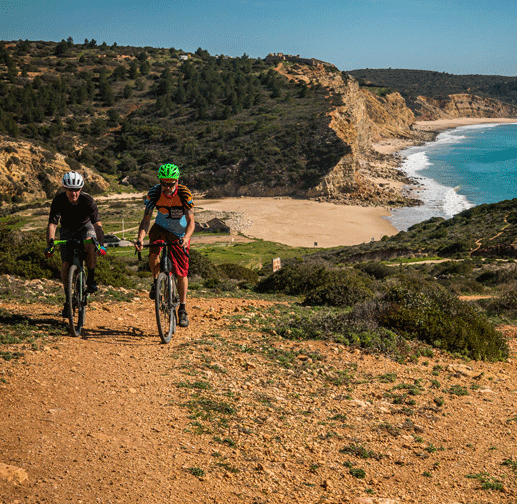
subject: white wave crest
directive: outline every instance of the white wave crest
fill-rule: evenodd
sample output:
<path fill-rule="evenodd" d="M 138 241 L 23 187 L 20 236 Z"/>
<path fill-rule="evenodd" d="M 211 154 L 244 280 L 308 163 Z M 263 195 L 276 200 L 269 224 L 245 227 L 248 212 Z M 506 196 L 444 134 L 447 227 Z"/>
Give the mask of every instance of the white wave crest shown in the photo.
<path fill-rule="evenodd" d="M 427 145 L 439 146 L 445 144 L 451 144 L 458 143 L 463 140 L 467 138 L 466 136 L 462 135 L 455 134 L 451 131 L 441 132 L 436 138 L 435 141 Z M 452 131 L 457 131 L 456 129 Z"/>
<path fill-rule="evenodd" d="M 399 230 L 406 230 L 413 225 L 433 217 L 442 217 L 447 219 L 464 210 L 474 206 L 465 196 L 458 193 L 458 187 L 448 187 L 430 178 L 423 176 L 420 172 L 424 171 L 434 164 L 429 159 L 425 150 L 426 146 L 406 150 L 406 158 L 401 167 L 408 176 L 418 181 L 419 197 L 423 202 L 422 206 L 398 209 L 394 209 L 388 220 Z M 443 142 L 449 142 L 448 138 Z"/>
<path fill-rule="evenodd" d="M 420 171 L 425 170 L 428 166 L 432 166 L 432 164 L 429 160 L 427 155 L 425 151 L 416 152 L 407 156 L 401 168 L 408 176 L 413 177 L 417 175 Z"/>

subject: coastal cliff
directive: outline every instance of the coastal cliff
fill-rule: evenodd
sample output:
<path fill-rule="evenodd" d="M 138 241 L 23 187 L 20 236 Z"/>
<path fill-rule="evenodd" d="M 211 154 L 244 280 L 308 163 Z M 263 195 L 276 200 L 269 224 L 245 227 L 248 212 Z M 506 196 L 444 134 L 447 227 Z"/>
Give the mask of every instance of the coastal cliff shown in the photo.
<path fill-rule="evenodd" d="M 423 96 L 418 96 L 416 103 L 419 108 L 419 115 L 418 120 L 423 121 L 457 118 L 509 118 L 517 116 L 517 107 L 513 105 L 501 102 L 493 99 L 480 97 L 475 95 L 462 93 L 449 95 L 447 99 L 435 99 Z"/>
<path fill-rule="evenodd" d="M 419 96 L 411 109 L 399 92 L 382 91 L 386 94 L 378 95 L 371 91 L 375 87 L 360 87 L 358 81 L 352 75 L 331 73 L 322 64 L 316 67 L 280 66 L 276 70 L 292 79 L 302 80 L 309 84 L 320 84 L 329 88 L 333 94 L 342 98 L 342 105 L 337 105 L 331 113 L 332 119 L 330 126 L 349 148 L 348 152 L 318 184 L 307 192 L 304 196 L 321 200 L 366 205 L 402 206 L 419 205 L 419 201 L 405 194 L 403 185 L 412 182 L 398 169 L 400 160 L 396 154 L 383 154 L 374 148 L 374 144 L 382 144 L 383 140 L 398 139 L 404 147 L 432 140 L 437 133 L 414 127 L 416 121 L 432 121 L 442 119 L 475 118 L 508 118 L 517 117 L 517 106 L 497 100 L 466 93 L 450 94 L 447 98 L 441 99 Z M 417 116 L 413 110 L 418 110 Z"/>
<path fill-rule="evenodd" d="M 396 92 L 382 96 L 378 96 L 367 90 L 361 89 L 356 79 L 348 75 L 330 71 L 322 64 L 314 67 L 302 66 L 279 65 L 276 70 L 290 79 L 303 81 L 309 85 L 320 85 L 329 89 L 333 101 L 337 104 L 330 114 L 331 118 L 330 127 L 348 147 L 347 153 L 339 161 L 315 186 L 299 195 L 317 200 L 368 205 L 405 206 L 419 203 L 403 193 L 403 185 L 410 182 L 398 169 L 399 159 L 393 156 L 385 156 L 373 150 L 373 144 L 387 138 L 402 138 L 416 142 L 422 137 L 410 128 L 415 121 L 415 117 L 400 94 Z"/>

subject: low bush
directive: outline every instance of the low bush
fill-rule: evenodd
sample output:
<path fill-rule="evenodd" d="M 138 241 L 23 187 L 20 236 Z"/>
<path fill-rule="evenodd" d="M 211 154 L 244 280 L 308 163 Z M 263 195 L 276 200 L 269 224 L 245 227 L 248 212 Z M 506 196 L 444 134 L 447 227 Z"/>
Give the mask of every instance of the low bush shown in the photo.
<path fill-rule="evenodd" d="M 250 269 L 240 265 L 232 263 L 225 263 L 217 266 L 217 269 L 227 278 L 237 280 L 244 280 L 250 283 L 255 283 L 258 281 L 259 277 L 258 273 Z"/>
<path fill-rule="evenodd" d="M 136 283 L 132 275 L 129 275 L 125 264 L 117 258 L 108 254 L 97 261 L 96 274 L 97 282 L 103 285 L 109 285 L 113 287 L 119 287 L 132 288 L 136 286 Z"/>
<path fill-rule="evenodd" d="M 485 314 L 474 306 L 462 301 L 435 282 L 427 281 L 412 273 L 389 279 L 377 293 L 375 297 L 356 304 L 350 312 L 335 310 L 324 313 L 319 312 L 295 316 L 279 325 L 277 332 L 284 337 L 291 339 L 329 339 L 349 345 L 362 347 L 377 351 L 397 359 L 405 359 L 412 355 L 428 355 L 433 347 L 474 359 L 494 361 L 508 358 L 509 349 L 506 340 L 489 322 Z"/>
<path fill-rule="evenodd" d="M 394 331 L 408 339 L 417 339 L 452 353 L 457 353 L 473 359 L 494 360 L 506 359 L 508 355 L 508 344 L 504 338 L 489 322 L 485 314 L 474 306 L 460 300 L 436 283 L 429 283 L 424 287 L 408 283 L 402 283 L 388 289 L 378 301 L 378 318 L 379 325 Z"/>
<path fill-rule="evenodd" d="M 405 361 L 414 353 L 413 345 L 403 337 L 394 332 L 374 324 L 369 326 L 358 321 L 348 313 L 341 311 L 311 314 L 295 315 L 290 319 L 279 324 L 276 330 L 278 334 L 287 339 L 294 340 L 328 340 L 343 344 L 352 348 L 360 348 L 364 350 L 385 355 L 396 360 Z"/>
<path fill-rule="evenodd" d="M 273 273 L 256 284 L 255 290 L 260 293 L 282 293 L 290 295 L 297 295 L 306 294 L 316 288 L 325 284 L 327 277 L 327 272 L 324 267 L 312 264 L 302 264 L 298 265 L 288 265 Z"/>
<path fill-rule="evenodd" d="M 53 256 L 48 259 L 44 257 L 44 250 L 46 246 L 46 240 L 43 232 L 24 232 L 9 229 L 6 225 L 1 225 L 0 230 L 0 274 L 10 274 L 29 279 L 51 279 L 60 280 L 61 270 L 60 254 L 57 246 Z M 133 283 L 127 272 L 124 264 L 113 257 L 108 255 L 97 261 L 96 276 L 98 283 L 115 287 L 132 287 Z"/>
<path fill-rule="evenodd" d="M 213 279 L 219 280 L 221 275 L 217 268 L 210 259 L 207 258 L 195 250 L 191 249 L 189 253 L 189 276 L 198 276 L 206 280 Z"/>
<path fill-rule="evenodd" d="M 45 238 L 43 233 L 28 233 L 10 229 L 5 223 L 0 226 L 0 274 L 10 274 L 22 277 L 27 279 L 46 278 L 44 279 L 60 278 L 61 264 L 58 254 L 49 259 L 45 259 L 44 255 L 44 251 L 46 244 Z"/>
<path fill-rule="evenodd" d="M 463 276 L 471 274 L 474 268 L 474 265 L 472 261 L 448 261 L 436 264 L 431 272 L 437 277 L 447 277 L 459 275 Z"/>
<path fill-rule="evenodd" d="M 464 240 L 466 241 L 458 241 L 445 246 L 439 249 L 439 255 L 445 257 L 460 256 L 468 252 L 473 249 L 476 245 L 474 241 Z"/>
<path fill-rule="evenodd" d="M 374 293 L 371 287 L 374 282 L 369 278 L 359 275 L 355 270 L 350 271 L 346 271 L 326 273 L 326 283 L 308 293 L 302 305 L 310 306 L 314 305 L 319 306 L 328 306 L 343 307 L 352 306 L 357 303 L 374 297 Z"/>
<path fill-rule="evenodd" d="M 365 263 L 361 263 L 355 267 L 372 277 L 379 280 L 393 275 L 397 273 L 397 269 L 395 268 L 379 262 L 369 262 Z"/>
<path fill-rule="evenodd" d="M 487 315 L 492 316 L 504 317 L 511 320 L 517 319 L 517 288 L 512 288 L 498 297 L 485 300 L 481 300 L 477 303 L 485 307 Z"/>
<path fill-rule="evenodd" d="M 489 269 L 484 271 L 476 277 L 476 281 L 484 285 L 494 287 L 505 284 L 510 283 L 514 283 L 517 279 L 517 269 L 514 265 L 509 267 L 499 267 L 495 269 Z"/>

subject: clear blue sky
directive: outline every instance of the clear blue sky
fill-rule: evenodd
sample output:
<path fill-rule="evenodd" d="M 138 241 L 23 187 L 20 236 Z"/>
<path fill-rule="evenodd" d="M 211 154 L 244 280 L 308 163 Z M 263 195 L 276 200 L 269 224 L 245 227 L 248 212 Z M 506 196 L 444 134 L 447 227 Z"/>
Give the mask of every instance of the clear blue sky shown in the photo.
<path fill-rule="evenodd" d="M 457 74 L 492 74 L 517 76 L 517 0 L 324 0 L 137 0 L 0 0 L 0 40 L 33 40 L 58 41 L 72 37 L 75 44 L 94 39 L 99 43 L 174 48 L 193 53 L 199 46 L 213 55 L 264 57 L 271 52 L 280 52 L 325 60 L 342 70 L 369 68 L 389 68 L 432 70 Z"/>

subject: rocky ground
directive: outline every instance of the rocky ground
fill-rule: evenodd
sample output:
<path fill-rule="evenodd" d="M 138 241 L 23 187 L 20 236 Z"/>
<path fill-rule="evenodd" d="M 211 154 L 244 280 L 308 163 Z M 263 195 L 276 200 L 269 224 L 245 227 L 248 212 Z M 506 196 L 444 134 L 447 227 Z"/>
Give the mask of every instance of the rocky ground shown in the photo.
<path fill-rule="evenodd" d="M 22 297 L 14 298 L 4 276 L 0 304 L 1 332 L 37 335 L 35 342 L 0 346 L 0 502 L 7 504 L 24 503 L 323 503 L 394 504 L 398 503 L 485 504 L 517 502 L 517 378 L 514 328 L 504 328 L 512 346 L 511 358 L 504 363 L 464 362 L 439 353 L 405 365 L 330 342 L 282 340 L 274 331 L 279 321 L 296 307 L 292 303 L 228 297 L 215 298 L 195 292 L 189 300 L 190 328 L 179 330 L 169 345 L 162 345 L 156 333 L 153 306 L 145 291 L 111 293 L 109 298 L 101 292 L 89 307 L 85 339 L 72 339 L 49 293 L 49 283 L 29 282 Z"/>

